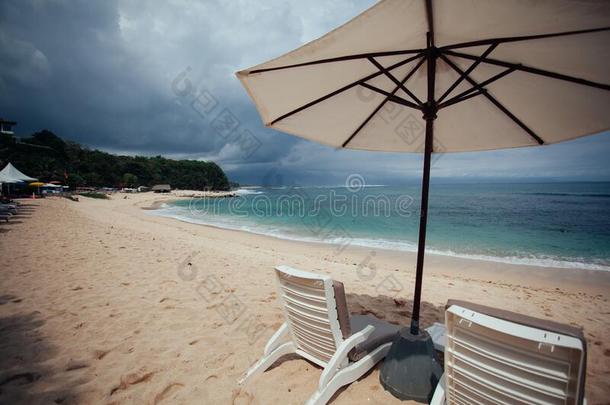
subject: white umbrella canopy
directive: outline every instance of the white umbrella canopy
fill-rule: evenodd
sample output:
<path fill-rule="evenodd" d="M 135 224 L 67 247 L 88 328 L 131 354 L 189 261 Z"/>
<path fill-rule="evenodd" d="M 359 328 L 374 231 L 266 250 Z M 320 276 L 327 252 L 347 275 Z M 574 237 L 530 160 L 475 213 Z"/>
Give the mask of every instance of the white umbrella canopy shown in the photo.
<path fill-rule="evenodd" d="M 433 152 L 463 152 L 551 144 L 601 132 L 610 128 L 610 2 L 602 0 L 383 0 L 352 20 L 322 37 L 280 57 L 237 73 L 267 126 L 333 147 L 396 152 L 424 152 L 422 191 L 415 287 L 410 331 L 403 329 L 395 339 L 379 375 L 383 386 L 400 399 L 427 399 L 441 375 L 433 359 L 431 339 L 418 329 L 425 247 L 431 156 Z"/>
<path fill-rule="evenodd" d="M 474 151 L 550 144 L 600 132 L 610 128 L 610 98 L 608 74 L 610 65 L 610 2 L 591 0 L 507 0 L 503 1 L 471 0 L 467 1 L 433 0 L 430 12 L 434 15 L 433 28 L 428 25 L 426 1 L 421 0 L 384 0 L 350 21 L 322 37 L 280 57 L 237 73 L 253 100 L 266 126 L 335 147 L 394 152 L 422 152 L 425 122 L 420 111 L 427 100 L 427 32 L 433 31 L 434 45 L 437 49 L 434 96 L 439 105 L 434 127 L 434 152 Z M 468 77 L 459 80 L 463 71 L 468 71 Z M 476 84 L 485 84 L 483 92 Z"/>

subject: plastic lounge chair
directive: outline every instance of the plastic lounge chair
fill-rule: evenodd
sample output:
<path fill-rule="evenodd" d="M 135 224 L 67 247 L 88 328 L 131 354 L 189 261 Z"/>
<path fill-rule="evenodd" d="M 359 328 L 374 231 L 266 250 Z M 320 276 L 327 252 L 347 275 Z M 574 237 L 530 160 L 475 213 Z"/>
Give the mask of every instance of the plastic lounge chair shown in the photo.
<path fill-rule="evenodd" d="M 586 342 L 581 330 L 570 326 L 471 303 L 449 300 L 445 314 L 446 328 L 445 372 L 435 391 L 431 404 L 435 405 L 448 404 L 586 404 L 584 393 L 586 366 Z"/>
<path fill-rule="evenodd" d="M 334 281 L 328 276 L 301 271 L 285 266 L 278 266 L 276 271 L 279 294 L 286 320 L 271 338 L 265 347 L 263 358 L 250 368 L 239 382 L 241 386 L 258 374 L 262 373 L 283 355 L 294 353 L 324 368 L 317 389 L 306 404 L 326 404 L 339 388 L 355 381 L 373 367 L 387 354 L 393 338 L 400 328 L 370 315 L 349 315 L 342 283 Z"/>
<path fill-rule="evenodd" d="M 8 204 L 1 204 L 0 207 L 0 213 L 4 213 L 9 212 L 7 213 L 15 214 L 17 213 L 17 209 L 16 206 Z"/>

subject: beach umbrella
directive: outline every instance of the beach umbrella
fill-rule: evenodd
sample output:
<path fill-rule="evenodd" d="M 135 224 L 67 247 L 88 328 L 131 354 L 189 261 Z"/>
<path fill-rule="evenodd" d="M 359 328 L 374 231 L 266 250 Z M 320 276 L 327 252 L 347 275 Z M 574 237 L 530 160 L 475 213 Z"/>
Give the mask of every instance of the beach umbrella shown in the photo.
<path fill-rule="evenodd" d="M 399 398 L 424 399 L 422 392 L 433 387 L 436 377 L 414 355 L 424 347 L 430 352 L 431 343 L 425 332 L 418 330 L 426 234 L 430 170 L 433 154 L 545 145 L 601 132 L 610 128 L 610 2 L 603 0 L 463 0 L 383 0 L 350 21 L 318 39 L 279 57 L 237 73 L 257 108 L 266 126 L 334 147 L 389 152 L 421 152 L 424 156 L 419 234 L 411 326 L 403 329 L 395 340 L 382 368 L 381 379 L 383 385 Z M 405 374 L 407 367 L 418 372 Z M 424 388 L 426 379 L 433 381 Z"/>
<path fill-rule="evenodd" d="M 45 185 L 45 183 L 36 181 L 37 182 L 33 182 L 29 183 L 29 186 L 36 187 L 39 194 L 40 194 L 40 187 Z"/>

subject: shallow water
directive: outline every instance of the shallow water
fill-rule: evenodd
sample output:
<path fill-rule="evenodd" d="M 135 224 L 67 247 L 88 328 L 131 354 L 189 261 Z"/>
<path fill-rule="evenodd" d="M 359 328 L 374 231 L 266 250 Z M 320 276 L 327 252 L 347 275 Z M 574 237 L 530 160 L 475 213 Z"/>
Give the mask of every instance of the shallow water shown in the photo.
<path fill-rule="evenodd" d="M 431 184 L 427 240 L 427 251 L 431 253 L 503 262 L 556 267 L 610 270 L 610 183 L 462 184 Z M 207 224 L 291 239 L 414 251 L 416 247 L 419 219 L 419 186 L 404 187 L 376 186 L 361 187 L 357 183 L 351 187 L 268 187 L 239 190 L 238 198 L 210 200 L 194 199 L 173 202 L 152 213 L 195 223 Z"/>

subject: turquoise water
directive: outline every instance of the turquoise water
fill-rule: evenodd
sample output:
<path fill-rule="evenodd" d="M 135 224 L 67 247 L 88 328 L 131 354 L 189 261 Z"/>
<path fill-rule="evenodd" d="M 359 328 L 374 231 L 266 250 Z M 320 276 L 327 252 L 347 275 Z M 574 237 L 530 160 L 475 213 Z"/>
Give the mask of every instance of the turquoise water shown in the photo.
<path fill-rule="evenodd" d="M 540 184 L 431 184 L 427 242 L 427 251 L 431 253 L 495 261 L 557 267 L 610 270 L 610 183 L 546 183 Z M 270 235 L 282 238 L 391 249 L 416 251 L 419 217 L 419 186 L 405 187 L 375 186 L 359 187 L 271 187 L 240 190 L 238 198 L 214 200 L 191 199 L 174 202 L 153 213 L 157 215 L 173 217 L 181 220 Z"/>

